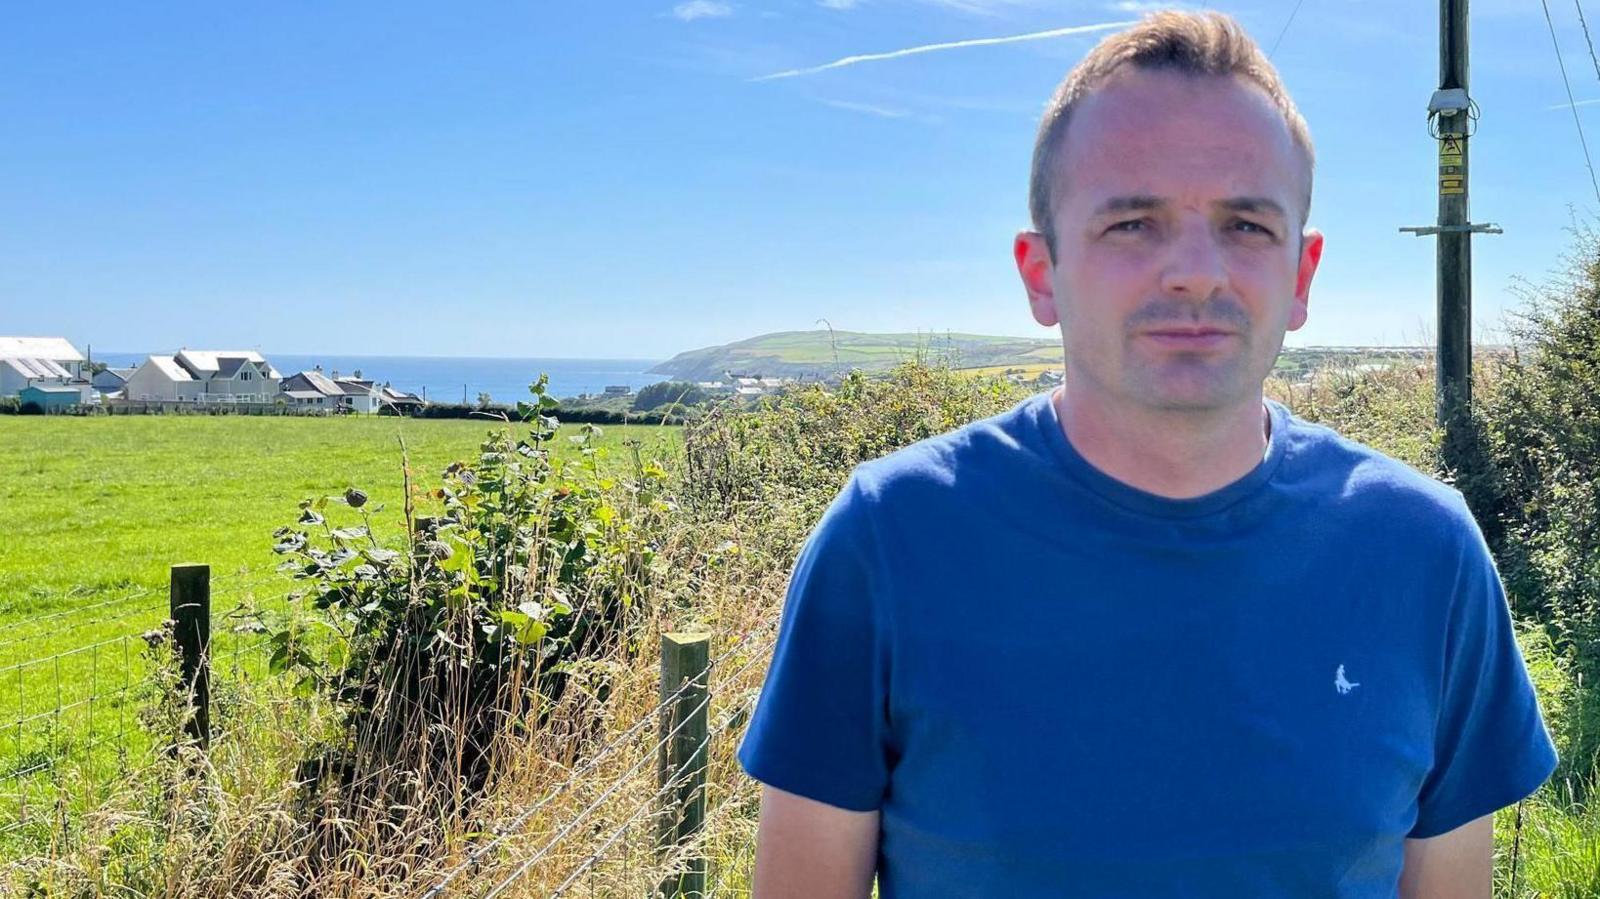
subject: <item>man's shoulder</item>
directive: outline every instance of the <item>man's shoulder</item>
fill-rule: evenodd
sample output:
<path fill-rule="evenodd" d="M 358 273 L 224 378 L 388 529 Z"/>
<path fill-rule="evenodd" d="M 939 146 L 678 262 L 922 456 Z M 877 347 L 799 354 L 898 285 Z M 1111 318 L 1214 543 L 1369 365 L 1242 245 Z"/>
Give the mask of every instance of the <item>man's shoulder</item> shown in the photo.
<path fill-rule="evenodd" d="M 973 421 L 943 433 L 914 442 L 856 467 L 853 477 L 864 496 L 875 501 L 892 495 L 897 498 L 928 491 L 961 491 L 967 488 L 981 489 L 988 476 L 999 474 L 1037 454 L 1037 408 L 1049 395 L 1038 394 L 1020 401 L 1004 411 Z"/>
<path fill-rule="evenodd" d="M 1438 525 L 1441 521 L 1467 526 L 1473 518 L 1460 491 L 1367 444 L 1343 435 L 1327 425 L 1312 422 L 1290 415 L 1290 459 L 1294 459 L 1290 482 L 1324 500 L 1382 517 L 1396 524 L 1425 521 Z"/>

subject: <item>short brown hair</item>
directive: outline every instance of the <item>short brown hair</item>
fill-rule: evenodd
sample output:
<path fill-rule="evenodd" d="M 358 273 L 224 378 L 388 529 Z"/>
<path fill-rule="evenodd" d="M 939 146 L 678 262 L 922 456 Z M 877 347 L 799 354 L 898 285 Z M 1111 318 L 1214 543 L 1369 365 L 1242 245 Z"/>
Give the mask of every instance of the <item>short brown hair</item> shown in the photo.
<path fill-rule="evenodd" d="M 1033 156 L 1029 190 L 1030 211 L 1034 228 L 1045 236 L 1052 258 L 1055 254 L 1055 238 L 1051 215 L 1053 193 L 1049 166 L 1062 143 L 1074 106 L 1126 68 L 1172 71 L 1192 76 L 1239 76 L 1263 88 L 1283 116 L 1295 145 L 1304 153 L 1307 169 L 1301 227 L 1309 211 L 1314 152 L 1308 127 L 1289 96 L 1277 72 L 1258 45 L 1231 16 L 1216 12 L 1161 11 L 1148 15 L 1136 25 L 1106 37 L 1068 73 L 1050 100 L 1038 131 Z"/>

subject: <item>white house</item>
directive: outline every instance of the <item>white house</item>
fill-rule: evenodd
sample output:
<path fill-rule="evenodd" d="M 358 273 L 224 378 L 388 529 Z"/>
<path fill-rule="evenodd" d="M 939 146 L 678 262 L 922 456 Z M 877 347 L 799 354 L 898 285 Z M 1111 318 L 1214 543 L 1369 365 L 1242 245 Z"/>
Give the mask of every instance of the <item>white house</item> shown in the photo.
<path fill-rule="evenodd" d="M 280 388 L 286 403 L 297 408 L 332 412 L 342 407 L 344 394 L 340 387 L 324 375 L 319 368 L 312 371 L 302 371 L 282 380 Z"/>
<path fill-rule="evenodd" d="M 376 413 L 383 403 L 382 388 L 370 380 L 349 377 L 345 378 L 335 377 L 334 383 L 341 389 L 346 407 L 357 413 Z"/>
<path fill-rule="evenodd" d="M 82 374 L 85 358 L 65 338 L 37 337 L 0 337 L 0 396 L 13 396 L 29 385 L 45 387 L 72 387 L 81 391 L 83 403 L 92 400 L 92 391 Z"/>
<path fill-rule="evenodd" d="M 46 360 L 54 363 L 66 370 L 74 378 L 83 377 L 85 358 L 66 338 L 52 337 L 0 337 L 0 359 L 29 358 Z"/>
<path fill-rule="evenodd" d="M 126 399 L 132 401 L 214 403 L 272 403 L 278 398 L 281 376 L 259 354 L 252 351 L 202 351 L 185 349 L 172 356 L 150 356 L 128 378 L 123 392 Z"/>

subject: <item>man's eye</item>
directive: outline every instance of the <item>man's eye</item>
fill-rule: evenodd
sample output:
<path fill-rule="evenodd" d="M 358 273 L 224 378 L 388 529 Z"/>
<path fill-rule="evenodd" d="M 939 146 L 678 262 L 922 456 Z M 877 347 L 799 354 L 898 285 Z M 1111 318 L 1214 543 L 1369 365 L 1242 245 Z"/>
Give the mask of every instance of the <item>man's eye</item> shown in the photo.
<path fill-rule="evenodd" d="M 1116 223 L 1107 230 L 1111 231 L 1125 231 L 1129 232 L 1142 230 L 1146 223 L 1142 218 L 1138 220 L 1130 220 Z"/>
<path fill-rule="evenodd" d="M 1270 235 L 1272 232 L 1267 228 L 1256 223 L 1244 220 L 1240 220 L 1236 222 L 1236 227 L 1246 231 L 1266 234 Z"/>

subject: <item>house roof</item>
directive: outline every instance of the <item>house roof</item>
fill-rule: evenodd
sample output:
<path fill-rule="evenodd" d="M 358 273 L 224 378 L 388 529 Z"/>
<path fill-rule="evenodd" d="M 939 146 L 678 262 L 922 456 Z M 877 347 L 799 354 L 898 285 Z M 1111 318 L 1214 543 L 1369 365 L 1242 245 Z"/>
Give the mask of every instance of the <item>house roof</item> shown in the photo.
<path fill-rule="evenodd" d="M 325 396 L 339 396 L 344 392 L 331 380 L 318 371 L 301 371 L 284 380 L 284 386 L 293 385 L 295 390 L 309 390 Z"/>
<path fill-rule="evenodd" d="M 304 400 L 323 399 L 327 395 L 315 390 L 284 390 L 284 395 L 294 399 Z"/>
<path fill-rule="evenodd" d="M 70 378 L 71 374 L 54 361 L 43 358 L 17 357 L 10 358 L 0 357 L 0 363 L 5 365 L 19 372 L 24 377 L 29 379 L 46 378 Z"/>
<path fill-rule="evenodd" d="M 359 380 L 347 378 L 339 378 L 335 382 L 344 395 L 368 396 L 373 393 L 373 382 L 368 380 Z"/>
<path fill-rule="evenodd" d="M 30 390 L 50 394 L 65 394 L 80 395 L 80 388 L 64 385 L 50 385 L 34 384 L 23 388 L 23 393 Z"/>
<path fill-rule="evenodd" d="M 147 360 L 147 364 L 152 365 L 169 380 L 176 381 L 191 381 L 200 380 L 179 364 L 174 356 L 166 355 L 150 355 Z"/>
<path fill-rule="evenodd" d="M 85 358 L 65 338 L 53 337 L 0 337 L 0 359 L 17 358 L 41 358 L 58 362 L 82 362 Z"/>
<path fill-rule="evenodd" d="M 381 388 L 381 393 L 384 400 L 393 403 L 420 403 L 423 401 L 416 395 L 397 390 L 391 387 L 386 387 Z"/>
<path fill-rule="evenodd" d="M 277 378 L 281 377 L 259 353 L 245 350 L 211 351 L 182 349 L 175 355 L 180 363 L 198 375 L 227 378 L 232 377 L 246 360 L 267 366 L 269 378 Z"/>

